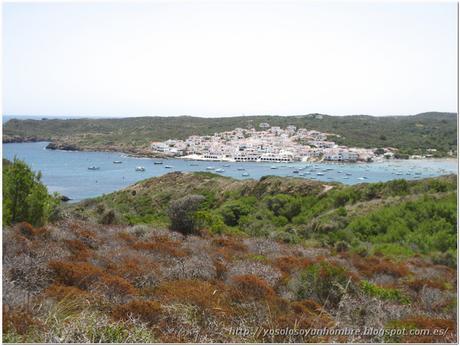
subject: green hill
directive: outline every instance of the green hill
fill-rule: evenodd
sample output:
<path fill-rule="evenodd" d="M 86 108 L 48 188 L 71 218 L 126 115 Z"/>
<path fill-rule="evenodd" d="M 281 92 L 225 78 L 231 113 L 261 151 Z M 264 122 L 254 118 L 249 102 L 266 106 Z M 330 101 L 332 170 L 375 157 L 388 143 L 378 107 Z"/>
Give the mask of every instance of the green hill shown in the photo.
<path fill-rule="evenodd" d="M 248 236 L 266 237 L 289 243 L 306 243 L 321 246 L 345 246 L 356 251 L 381 252 L 387 255 L 407 257 L 417 254 L 434 258 L 448 256 L 450 260 L 455 260 L 456 246 L 456 176 L 448 176 L 417 181 L 395 180 L 384 183 L 361 184 L 353 186 L 300 179 L 270 176 L 257 180 L 242 181 L 207 173 L 181 173 L 177 172 L 142 181 L 123 190 L 83 202 L 70 208 L 77 217 L 104 223 L 119 223 L 127 225 L 148 224 L 166 228 L 170 223 L 169 207 L 173 201 L 193 195 L 203 196 L 204 201 L 197 216 L 200 227 L 217 234 L 244 234 Z"/>
<path fill-rule="evenodd" d="M 366 115 L 334 116 L 314 114 L 294 116 L 256 116 L 213 118 L 205 118 L 185 116 L 175 117 L 149 117 L 98 119 L 76 119 L 60 120 L 56 119 L 32 120 L 10 120 L 4 124 L 3 141 L 38 140 L 56 141 L 73 145 L 80 150 L 119 150 L 131 152 L 137 148 L 146 148 L 151 141 L 161 141 L 172 138 L 183 139 L 191 135 L 207 135 L 236 128 L 258 127 L 261 122 L 267 122 L 273 126 L 282 126 L 293 125 L 335 134 L 329 138 L 340 144 L 370 148 L 377 147 L 398 147 L 401 152 L 410 154 L 423 153 L 428 149 L 437 149 L 439 157 L 457 149 L 457 136 L 456 129 L 457 115 L 453 113 L 430 112 L 411 116 L 395 116 L 375 117 Z"/>

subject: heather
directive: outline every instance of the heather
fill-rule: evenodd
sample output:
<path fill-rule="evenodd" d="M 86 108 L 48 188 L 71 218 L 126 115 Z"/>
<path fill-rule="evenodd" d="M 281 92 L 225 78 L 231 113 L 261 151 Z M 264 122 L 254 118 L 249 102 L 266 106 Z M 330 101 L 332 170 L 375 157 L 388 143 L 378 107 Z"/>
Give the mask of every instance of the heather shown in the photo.
<path fill-rule="evenodd" d="M 51 209 L 53 217 L 43 224 L 32 224 L 26 220 L 6 226 L 3 231 L 3 342 L 76 343 L 241 342 L 456 342 L 456 332 L 456 177 L 451 176 L 415 181 L 397 180 L 386 183 L 351 186 L 298 179 L 267 177 L 260 180 L 239 181 L 207 173 L 173 173 L 157 178 L 147 179 L 118 192 L 75 204 L 55 204 Z M 448 329 L 444 335 L 283 335 L 266 331 L 284 328 L 300 329 L 317 328 L 364 328 Z"/>

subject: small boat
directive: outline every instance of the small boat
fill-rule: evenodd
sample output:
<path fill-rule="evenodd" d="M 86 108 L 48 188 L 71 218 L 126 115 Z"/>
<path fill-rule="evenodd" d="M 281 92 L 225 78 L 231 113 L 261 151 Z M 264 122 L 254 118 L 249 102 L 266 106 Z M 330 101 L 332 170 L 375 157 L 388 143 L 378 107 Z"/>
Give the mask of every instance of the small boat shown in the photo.
<path fill-rule="evenodd" d="M 96 166 L 91 166 L 87 168 L 89 169 L 87 170 L 98 170 L 101 168 Z"/>
<path fill-rule="evenodd" d="M 240 167 L 236 169 L 239 171 L 243 171 L 246 169 L 244 168 Z"/>
<path fill-rule="evenodd" d="M 360 177 L 357 179 L 361 180 L 365 180 L 369 178 L 365 177 Z"/>
<path fill-rule="evenodd" d="M 299 172 L 299 170 L 294 170 L 293 172 L 294 174 L 298 174 Z"/>
<path fill-rule="evenodd" d="M 224 167 L 230 167 L 230 164 L 226 164 L 224 165 L 222 166 Z"/>
<path fill-rule="evenodd" d="M 164 163 L 161 161 L 156 161 L 155 160 L 154 165 L 160 165 Z"/>
<path fill-rule="evenodd" d="M 215 172 L 220 173 L 226 172 L 225 171 L 225 170 L 221 168 L 217 169 L 216 168 Z"/>
<path fill-rule="evenodd" d="M 214 170 L 214 168 L 210 166 L 209 166 L 205 169 L 208 170 Z"/>
<path fill-rule="evenodd" d="M 320 176 L 324 176 L 324 173 L 319 172 L 315 175 Z"/>
<path fill-rule="evenodd" d="M 145 171 L 145 168 L 141 166 L 139 166 L 135 168 L 135 171 Z"/>
<path fill-rule="evenodd" d="M 115 160 L 117 161 L 113 161 L 113 164 L 120 164 L 123 162 L 121 161 Z"/>
<path fill-rule="evenodd" d="M 163 167 L 166 169 L 170 169 L 174 167 L 167 165 Z"/>
<path fill-rule="evenodd" d="M 246 177 L 249 176 L 249 173 L 245 172 L 241 174 L 243 175 L 242 176 Z"/>
<path fill-rule="evenodd" d="M 346 173 L 347 176 L 351 176 L 353 174 L 349 173 Z"/>
<path fill-rule="evenodd" d="M 421 175 L 423 173 L 419 172 L 415 172 L 415 175 Z"/>
<path fill-rule="evenodd" d="M 190 166 L 200 166 L 196 163 L 190 163 Z"/>
<path fill-rule="evenodd" d="M 272 169 L 277 169 L 279 167 L 273 166 L 269 167 Z"/>

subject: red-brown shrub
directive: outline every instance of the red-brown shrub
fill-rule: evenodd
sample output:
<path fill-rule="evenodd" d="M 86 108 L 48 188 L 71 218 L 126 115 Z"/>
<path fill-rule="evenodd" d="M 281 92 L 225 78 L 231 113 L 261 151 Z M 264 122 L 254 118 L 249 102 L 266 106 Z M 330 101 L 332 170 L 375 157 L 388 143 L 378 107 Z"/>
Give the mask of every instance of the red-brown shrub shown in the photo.
<path fill-rule="evenodd" d="M 87 289 L 89 285 L 95 282 L 104 274 L 102 270 L 88 263 L 82 262 L 73 262 L 55 261 L 51 261 L 49 264 L 50 268 L 55 271 L 55 276 L 57 281 L 70 286 L 74 286 L 78 287 L 82 289 Z"/>
<path fill-rule="evenodd" d="M 217 312 L 225 312 L 231 309 L 228 304 L 227 288 L 222 284 L 212 284 L 206 281 L 192 280 L 174 280 L 176 281 L 162 282 L 155 291 L 155 295 L 162 301 L 169 302 L 177 302 L 185 304 L 192 304 L 197 306 L 202 309 Z"/>
<path fill-rule="evenodd" d="M 283 257 L 279 257 L 274 260 L 274 265 L 282 271 L 282 272 L 287 273 L 291 273 L 294 271 L 307 267 L 309 265 L 313 263 L 304 257 L 285 256 Z"/>
<path fill-rule="evenodd" d="M 420 329 L 418 330 L 426 329 L 430 331 L 429 335 L 405 335 L 400 342 L 407 343 L 449 343 L 456 342 L 457 332 L 457 324 L 455 320 L 431 318 L 420 316 L 410 317 L 396 322 L 397 327 L 409 329 Z M 434 335 L 433 331 L 436 329 L 446 331 L 444 335 Z"/>
<path fill-rule="evenodd" d="M 40 328 L 43 326 L 39 321 L 32 317 L 31 312 L 23 310 L 11 310 L 4 307 L 2 317 L 2 329 L 4 334 L 13 331 L 20 335 L 24 335 L 28 333 L 31 329 Z"/>
<path fill-rule="evenodd" d="M 84 298 L 88 298 L 88 293 L 76 287 L 72 286 L 68 286 L 57 284 L 53 284 L 47 288 L 44 292 L 44 296 L 53 298 L 59 301 L 66 299 Z"/>
<path fill-rule="evenodd" d="M 101 277 L 101 280 L 105 287 L 104 292 L 110 297 L 121 296 L 132 295 L 136 295 L 137 291 L 129 282 L 122 278 L 117 276 L 109 275 L 106 274 Z"/>
<path fill-rule="evenodd" d="M 409 281 L 407 284 L 409 288 L 417 292 L 421 291 L 424 287 L 436 288 L 441 290 L 445 290 L 446 288 L 443 282 L 439 281 L 432 280 L 426 279 L 414 279 L 416 280 Z"/>
<path fill-rule="evenodd" d="M 65 240 L 68 249 L 69 249 L 73 256 L 72 260 L 77 261 L 85 261 L 91 256 L 91 252 L 87 246 L 81 241 L 77 239 L 67 239 L 69 240 Z"/>
<path fill-rule="evenodd" d="M 158 239 L 154 241 L 148 242 L 140 241 L 132 244 L 132 248 L 139 250 L 143 250 L 147 251 L 158 252 L 165 255 L 176 257 L 184 257 L 188 254 L 180 248 L 180 243 L 176 241 L 173 241 L 167 238 L 164 239 Z"/>
<path fill-rule="evenodd" d="M 234 287 L 234 291 L 232 295 L 234 299 L 241 300 L 246 300 L 247 298 L 251 298 L 257 300 L 271 298 L 275 296 L 274 290 L 270 287 L 266 281 L 254 275 L 241 275 L 235 276 L 232 279 Z"/>
<path fill-rule="evenodd" d="M 33 239 L 39 237 L 45 237 L 50 234 L 49 233 L 48 229 L 45 227 L 34 228 L 32 225 L 26 222 L 19 222 L 15 227 L 17 233 L 29 239 Z"/>
<path fill-rule="evenodd" d="M 368 277 L 371 277 L 376 274 L 385 274 L 390 275 L 396 277 L 403 277 L 407 276 L 410 272 L 406 265 L 402 263 L 396 263 L 384 258 L 380 257 L 374 256 L 363 258 L 357 255 L 351 257 L 352 264 L 364 275 Z"/>
<path fill-rule="evenodd" d="M 139 319 L 151 325 L 155 323 L 160 319 L 162 311 L 160 303 L 156 301 L 148 301 L 134 300 L 130 302 L 116 307 L 115 307 L 112 313 L 112 315 L 115 319 L 120 320 L 128 319 L 131 315 L 132 316 Z"/>

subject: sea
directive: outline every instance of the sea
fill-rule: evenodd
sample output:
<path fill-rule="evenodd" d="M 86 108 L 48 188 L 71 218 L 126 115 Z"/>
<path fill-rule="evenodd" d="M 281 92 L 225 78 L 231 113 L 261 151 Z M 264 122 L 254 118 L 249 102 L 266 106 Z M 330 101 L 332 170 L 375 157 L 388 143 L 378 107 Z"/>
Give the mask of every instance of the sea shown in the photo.
<path fill-rule="evenodd" d="M 3 157 L 12 160 L 15 156 L 29 164 L 34 171 L 40 171 L 42 175 L 42 181 L 48 188 L 49 192 L 57 192 L 70 198 L 74 201 L 78 201 L 103 195 L 122 189 L 141 180 L 152 177 L 159 176 L 175 171 L 188 172 L 210 172 L 238 179 L 258 179 L 264 176 L 271 175 L 286 177 L 296 177 L 327 182 L 338 182 L 346 184 L 352 184 L 376 182 L 383 182 L 395 179 L 418 179 L 449 174 L 457 174 L 458 161 L 453 159 L 388 160 L 383 162 L 367 163 L 304 163 L 300 162 L 290 163 L 239 163 L 200 161 L 190 161 L 179 159 L 155 159 L 130 157 L 122 153 L 106 152 L 76 152 L 45 149 L 47 142 L 37 142 L 33 143 L 13 143 L 3 144 Z M 144 167 L 145 171 L 136 171 L 136 167 Z M 100 169 L 94 170 L 87 169 L 94 166 Z"/>

